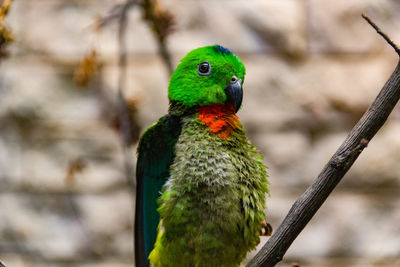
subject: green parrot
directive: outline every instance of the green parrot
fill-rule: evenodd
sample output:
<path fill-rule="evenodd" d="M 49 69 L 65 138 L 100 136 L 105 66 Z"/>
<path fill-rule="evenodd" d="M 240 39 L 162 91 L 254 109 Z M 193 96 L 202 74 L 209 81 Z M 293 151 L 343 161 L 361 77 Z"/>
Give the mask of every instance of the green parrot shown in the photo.
<path fill-rule="evenodd" d="M 140 139 L 138 149 L 135 230 L 135 248 L 136 266 L 175 267 L 210 267 L 239 266 L 244 259 L 248 251 L 254 249 L 259 242 L 261 224 L 265 217 L 265 199 L 268 192 L 267 174 L 262 159 L 257 150 L 246 137 L 242 126 L 236 114 L 242 102 L 245 68 L 242 62 L 230 50 L 218 45 L 199 48 L 191 51 L 183 58 L 171 77 L 168 90 L 169 104 L 168 114 L 162 117 L 147 130 Z"/>

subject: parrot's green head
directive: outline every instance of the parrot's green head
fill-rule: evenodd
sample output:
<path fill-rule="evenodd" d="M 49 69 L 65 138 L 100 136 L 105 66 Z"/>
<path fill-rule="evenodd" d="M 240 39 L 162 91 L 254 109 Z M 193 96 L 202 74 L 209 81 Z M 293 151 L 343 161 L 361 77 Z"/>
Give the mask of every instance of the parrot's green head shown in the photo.
<path fill-rule="evenodd" d="M 176 102 L 188 107 L 197 106 L 203 106 L 213 104 L 229 104 L 233 106 L 236 112 L 241 105 L 243 94 L 242 86 L 245 74 L 245 68 L 240 59 L 227 49 L 218 45 L 199 48 L 191 51 L 181 60 L 178 66 L 171 76 L 168 93 L 170 101 Z"/>

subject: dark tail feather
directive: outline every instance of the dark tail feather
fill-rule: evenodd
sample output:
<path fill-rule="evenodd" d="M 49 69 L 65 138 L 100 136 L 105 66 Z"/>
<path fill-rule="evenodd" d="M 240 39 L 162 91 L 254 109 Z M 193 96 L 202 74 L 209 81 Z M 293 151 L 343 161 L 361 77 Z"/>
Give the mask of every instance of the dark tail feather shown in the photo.
<path fill-rule="evenodd" d="M 134 230 L 135 244 L 135 266 L 138 267 L 147 267 L 149 266 L 149 262 L 146 256 L 145 251 L 144 237 L 143 224 L 143 210 L 142 205 L 143 191 L 141 190 L 137 190 L 136 197 L 135 220 Z M 141 182 L 139 179 L 137 186 L 137 189 L 141 188 L 142 187 Z"/>

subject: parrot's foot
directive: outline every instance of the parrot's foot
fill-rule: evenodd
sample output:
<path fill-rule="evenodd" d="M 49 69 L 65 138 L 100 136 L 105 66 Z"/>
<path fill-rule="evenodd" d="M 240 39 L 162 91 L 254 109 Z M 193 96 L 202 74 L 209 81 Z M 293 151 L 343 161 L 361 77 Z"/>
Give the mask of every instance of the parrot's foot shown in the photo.
<path fill-rule="evenodd" d="M 260 237 L 261 236 L 271 236 L 272 232 L 272 230 L 273 230 L 271 225 L 264 220 L 261 223 Z"/>

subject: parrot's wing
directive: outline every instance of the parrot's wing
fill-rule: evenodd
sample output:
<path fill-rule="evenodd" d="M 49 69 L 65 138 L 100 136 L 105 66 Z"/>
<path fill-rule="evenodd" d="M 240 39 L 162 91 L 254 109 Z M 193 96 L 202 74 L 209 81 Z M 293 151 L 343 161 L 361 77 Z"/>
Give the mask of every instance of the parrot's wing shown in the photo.
<path fill-rule="evenodd" d="M 181 130 L 181 120 L 179 116 L 171 115 L 166 115 L 148 129 L 143 135 L 139 143 L 137 167 L 136 175 L 137 181 L 136 203 L 135 222 L 135 255 L 136 267 L 148 266 L 148 257 L 153 248 L 154 244 L 156 240 L 159 217 L 157 200 L 161 194 L 162 187 L 168 179 L 170 175 L 170 167 L 175 156 L 175 145 L 180 134 Z"/>

